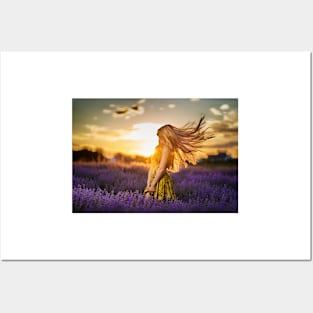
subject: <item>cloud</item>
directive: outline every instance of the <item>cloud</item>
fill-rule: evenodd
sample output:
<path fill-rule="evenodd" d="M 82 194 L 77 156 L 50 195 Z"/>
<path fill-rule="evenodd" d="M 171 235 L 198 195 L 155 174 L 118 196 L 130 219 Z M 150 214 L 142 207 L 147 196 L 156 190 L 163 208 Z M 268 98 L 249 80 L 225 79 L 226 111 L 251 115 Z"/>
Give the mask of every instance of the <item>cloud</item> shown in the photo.
<path fill-rule="evenodd" d="M 109 109 L 108 109 L 104 109 L 101 111 L 105 114 L 109 114 L 113 111 Z"/>
<path fill-rule="evenodd" d="M 173 109 L 177 106 L 174 104 L 168 104 L 168 107 L 171 109 Z"/>
<path fill-rule="evenodd" d="M 225 133 L 224 132 L 223 137 L 226 138 L 238 137 L 238 133 L 236 132 L 227 132 L 229 133 Z"/>
<path fill-rule="evenodd" d="M 222 114 L 218 109 L 214 108 L 210 108 L 210 110 L 213 114 L 217 116 L 222 115 Z"/>
<path fill-rule="evenodd" d="M 142 104 L 146 102 L 146 99 L 142 99 L 138 101 L 137 100 L 137 104 Z"/>
<path fill-rule="evenodd" d="M 150 156 L 153 152 L 155 147 L 158 143 L 157 130 L 163 125 L 159 123 L 138 123 L 127 129 L 114 129 L 104 126 L 92 124 L 84 124 L 85 131 L 73 134 L 73 146 L 76 149 L 81 146 L 92 145 L 95 147 L 104 147 L 108 151 L 122 152 L 130 154 L 138 154 L 146 156 Z"/>
<path fill-rule="evenodd" d="M 75 139 L 83 139 L 87 137 L 96 136 L 102 136 L 115 137 L 115 140 L 136 140 L 153 139 L 153 137 L 157 137 L 156 133 L 158 128 L 159 128 L 163 125 L 159 123 L 140 123 L 134 124 L 131 128 L 125 129 L 111 129 L 105 126 L 101 126 L 92 124 L 85 124 L 84 127 L 90 132 L 79 134 L 75 134 Z"/>
<path fill-rule="evenodd" d="M 96 116 L 94 116 L 93 119 L 96 120 L 99 118 Z"/>
<path fill-rule="evenodd" d="M 155 123 L 140 123 L 132 125 L 132 128 L 128 129 L 126 134 L 122 135 L 121 139 L 134 140 L 150 140 L 157 137 L 156 132 L 157 134 L 158 127 L 159 129 L 162 125 L 163 124 Z"/>
<path fill-rule="evenodd" d="M 114 114 L 118 115 L 122 115 L 127 113 L 129 110 L 129 108 L 127 107 L 119 107 L 115 110 Z"/>
<path fill-rule="evenodd" d="M 72 135 L 73 142 L 74 141 L 83 141 L 88 139 L 93 136 L 89 133 L 80 133 L 76 134 L 76 133 Z"/>
<path fill-rule="evenodd" d="M 117 129 L 113 130 L 108 128 L 108 127 L 90 124 L 85 124 L 84 127 L 90 131 L 88 133 L 84 133 L 80 135 L 73 135 L 73 138 L 78 139 L 83 139 L 87 137 L 105 137 L 104 139 L 111 141 L 118 140 L 121 136 L 125 135 L 126 131 L 122 129 Z M 77 137 L 79 136 L 80 138 Z"/>
<path fill-rule="evenodd" d="M 220 110 L 228 110 L 230 108 L 228 104 L 223 104 L 220 106 Z"/>
<path fill-rule="evenodd" d="M 114 118 L 118 118 L 123 117 L 126 119 L 139 115 L 141 115 L 145 112 L 144 107 L 143 107 L 135 104 L 130 107 L 118 107 L 112 115 Z"/>
<path fill-rule="evenodd" d="M 162 111 L 164 110 L 164 107 L 160 107 L 159 110 Z"/>
<path fill-rule="evenodd" d="M 233 110 L 234 111 L 231 111 L 224 115 L 223 118 L 224 122 L 228 123 L 230 127 L 235 128 L 235 127 L 238 128 L 238 112 Z"/>
<path fill-rule="evenodd" d="M 227 122 L 217 121 L 218 122 L 213 122 L 210 126 L 214 132 L 225 133 L 223 132 L 229 133 L 238 132 L 238 127 L 234 127 L 228 123 Z"/>
<path fill-rule="evenodd" d="M 108 130 L 108 128 L 103 126 L 100 126 L 92 124 L 86 124 L 83 126 L 89 130 L 89 132 L 94 133 L 96 133 L 106 131 Z"/>
<path fill-rule="evenodd" d="M 231 142 L 219 143 L 221 144 L 210 145 L 210 148 L 219 148 L 217 149 L 230 148 L 236 147 L 238 146 L 238 142 L 236 141 L 229 141 Z"/>
<path fill-rule="evenodd" d="M 231 122 L 235 123 L 233 122 L 238 122 L 238 112 L 233 110 L 228 112 L 227 111 L 227 115 L 226 113 L 223 118 L 225 122 L 226 121 Z"/>
<path fill-rule="evenodd" d="M 196 102 L 201 100 L 198 98 L 191 98 L 190 101 L 192 102 Z"/>
<path fill-rule="evenodd" d="M 110 104 L 109 107 L 114 108 L 117 106 L 114 104 Z"/>
<path fill-rule="evenodd" d="M 84 126 L 88 131 L 83 133 L 73 134 L 73 139 L 78 140 L 82 140 L 86 139 L 90 140 L 90 138 L 111 141 L 115 141 L 122 140 L 127 141 L 131 140 L 140 142 L 153 148 L 157 143 L 157 129 L 163 125 L 159 123 L 139 123 L 134 125 L 130 128 L 126 129 L 112 129 L 105 126 L 101 126 L 93 124 L 85 124 Z"/>
<path fill-rule="evenodd" d="M 163 125 L 159 123 L 138 123 L 127 129 L 112 129 L 108 127 L 91 124 L 85 124 L 84 126 L 87 132 L 73 134 L 73 143 L 76 147 L 80 145 L 89 144 L 93 143 L 98 146 L 106 147 L 107 150 L 138 154 L 142 155 L 149 156 L 153 153 L 155 147 L 158 143 L 157 130 Z"/>

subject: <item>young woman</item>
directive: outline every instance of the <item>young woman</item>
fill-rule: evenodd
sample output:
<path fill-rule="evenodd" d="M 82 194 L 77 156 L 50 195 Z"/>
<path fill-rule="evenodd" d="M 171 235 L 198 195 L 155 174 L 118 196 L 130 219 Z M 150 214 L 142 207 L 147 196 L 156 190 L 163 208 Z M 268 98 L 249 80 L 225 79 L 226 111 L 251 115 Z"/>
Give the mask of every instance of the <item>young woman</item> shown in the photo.
<path fill-rule="evenodd" d="M 157 134 L 159 138 L 159 142 L 151 159 L 151 163 L 148 175 L 147 185 L 144 191 L 147 197 L 152 196 L 160 200 L 171 199 L 175 199 L 176 195 L 174 189 L 173 182 L 168 172 L 168 171 L 176 172 L 190 164 L 196 164 L 195 152 L 204 147 L 205 147 L 204 142 L 209 139 L 214 138 L 214 135 L 208 132 L 208 128 L 205 125 L 204 116 L 202 116 L 196 125 L 195 122 L 189 123 L 180 128 L 167 124 L 158 129 Z"/>

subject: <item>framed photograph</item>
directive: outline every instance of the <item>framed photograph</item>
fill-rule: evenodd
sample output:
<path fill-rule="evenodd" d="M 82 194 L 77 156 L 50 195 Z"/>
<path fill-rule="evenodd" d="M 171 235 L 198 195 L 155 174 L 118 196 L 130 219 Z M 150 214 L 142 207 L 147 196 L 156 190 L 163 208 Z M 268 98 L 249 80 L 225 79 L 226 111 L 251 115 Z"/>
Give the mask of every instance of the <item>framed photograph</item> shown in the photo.
<path fill-rule="evenodd" d="M 90 52 L 7 52 L 1 54 L 1 260 L 278 260 L 311 260 L 311 209 L 310 205 L 311 175 L 310 125 L 311 119 L 311 52 L 238 52 L 178 51 L 142 52 L 138 51 Z"/>
<path fill-rule="evenodd" d="M 73 99 L 73 213 L 85 212 L 136 213 L 238 213 L 238 99 Z"/>

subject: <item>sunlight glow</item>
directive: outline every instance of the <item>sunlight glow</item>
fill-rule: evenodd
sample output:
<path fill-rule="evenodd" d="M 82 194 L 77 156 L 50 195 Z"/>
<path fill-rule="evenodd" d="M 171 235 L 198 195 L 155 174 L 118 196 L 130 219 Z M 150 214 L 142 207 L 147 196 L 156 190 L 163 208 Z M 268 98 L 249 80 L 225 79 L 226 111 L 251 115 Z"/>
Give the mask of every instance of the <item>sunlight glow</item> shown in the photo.
<path fill-rule="evenodd" d="M 148 157 L 152 155 L 154 151 L 155 146 L 159 143 L 158 142 L 157 137 L 156 139 L 151 141 L 152 142 L 145 142 L 145 143 L 141 145 L 141 150 L 140 154 L 146 157 Z"/>
<path fill-rule="evenodd" d="M 128 134 L 125 134 L 122 138 L 122 139 L 138 141 L 142 142 L 141 147 L 139 152 L 138 150 L 138 154 L 145 156 L 150 156 L 154 151 L 155 146 L 158 144 L 158 136 L 155 134 L 157 133 L 157 129 L 161 127 L 162 125 L 163 124 L 155 123 L 142 123 L 138 124 L 134 124 L 133 127 Z"/>

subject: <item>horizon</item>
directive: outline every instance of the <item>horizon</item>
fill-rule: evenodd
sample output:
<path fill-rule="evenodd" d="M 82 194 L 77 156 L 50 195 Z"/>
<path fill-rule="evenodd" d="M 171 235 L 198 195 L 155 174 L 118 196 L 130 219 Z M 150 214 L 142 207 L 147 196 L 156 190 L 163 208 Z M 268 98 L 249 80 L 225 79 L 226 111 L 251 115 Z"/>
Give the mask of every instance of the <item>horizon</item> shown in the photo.
<path fill-rule="evenodd" d="M 100 152 L 101 147 L 96 147 L 93 149 L 86 147 L 83 146 L 77 150 L 76 149 L 72 149 L 72 152 L 77 152 L 86 150 L 92 152 L 96 152 L 101 153 L 104 157 L 108 157 L 108 159 L 113 158 L 115 155 L 120 154 L 124 156 L 130 157 L 134 157 L 147 158 L 147 159 L 151 157 L 151 155 L 147 156 L 140 154 L 130 154 L 126 152 L 117 151 L 115 152 L 111 152 L 110 154 L 110 158 L 106 155 L 104 151 L 102 151 Z M 214 154 L 208 154 L 207 157 L 211 156 L 215 156 L 219 154 L 220 153 L 225 153 L 228 155 L 229 155 L 226 150 L 220 150 Z M 234 159 L 237 159 L 233 157 L 231 157 Z"/>

